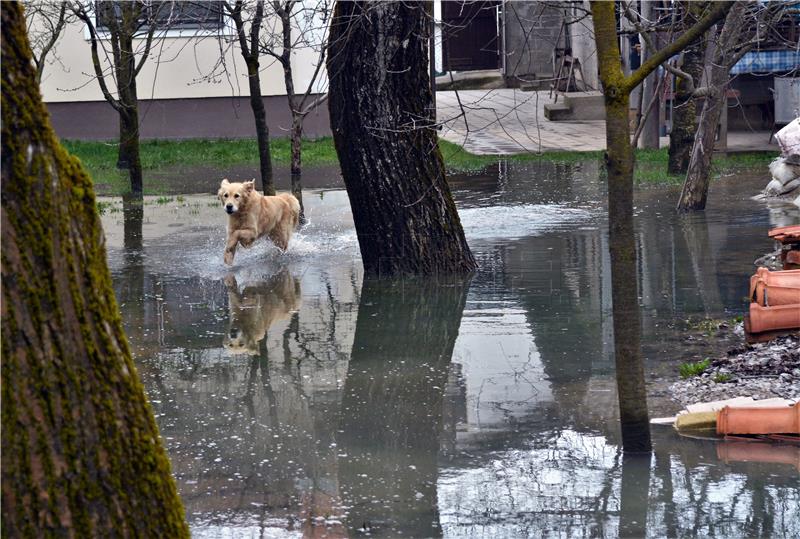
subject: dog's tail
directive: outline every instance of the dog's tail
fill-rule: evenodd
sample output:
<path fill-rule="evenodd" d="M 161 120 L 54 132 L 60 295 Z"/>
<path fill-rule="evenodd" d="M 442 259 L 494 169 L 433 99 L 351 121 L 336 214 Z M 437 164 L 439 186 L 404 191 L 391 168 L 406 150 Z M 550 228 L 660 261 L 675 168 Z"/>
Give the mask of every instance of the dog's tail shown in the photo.
<path fill-rule="evenodd" d="M 293 224 L 294 228 L 297 228 L 300 218 L 300 204 L 297 198 L 293 194 L 289 193 L 284 193 L 280 195 L 286 201 L 290 208 L 292 214 Z"/>

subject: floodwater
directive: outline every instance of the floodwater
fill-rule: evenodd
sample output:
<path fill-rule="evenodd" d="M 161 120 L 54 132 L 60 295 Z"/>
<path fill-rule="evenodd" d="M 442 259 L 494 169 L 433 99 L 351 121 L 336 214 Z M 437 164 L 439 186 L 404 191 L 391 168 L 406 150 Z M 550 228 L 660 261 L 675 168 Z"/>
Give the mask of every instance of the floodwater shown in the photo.
<path fill-rule="evenodd" d="M 479 174 L 450 178 L 464 227 L 481 269 L 470 279 L 364 281 L 347 195 L 340 188 L 304 191 L 307 223 L 284 256 L 266 242 L 238 252 L 233 269 L 222 266 L 225 216 L 212 195 L 187 195 L 169 200 L 152 198 L 138 211 L 114 200 L 103 216 L 111 270 L 130 346 L 157 417 L 194 537 L 529 537 L 800 536 L 800 447 L 770 444 L 753 445 L 679 437 L 668 427 L 653 427 L 653 457 L 622 457 L 614 379 L 610 276 L 602 175 L 595 161 L 568 165 L 549 163 L 499 164 Z M 636 201 L 643 344 L 651 416 L 671 415 L 678 410 L 665 391 L 680 362 L 710 353 L 711 344 L 686 340 L 682 329 L 690 318 L 731 318 L 742 313 L 753 260 L 771 249 L 767 228 L 800 221 L 799 209 L 787 204 L 755 202 L 748 198 L 766 183 L 766 173 L 729 177 L 714 183 L 707 212 L 682 218 L 673 212 L 676 188 L 640 189 Z"/>

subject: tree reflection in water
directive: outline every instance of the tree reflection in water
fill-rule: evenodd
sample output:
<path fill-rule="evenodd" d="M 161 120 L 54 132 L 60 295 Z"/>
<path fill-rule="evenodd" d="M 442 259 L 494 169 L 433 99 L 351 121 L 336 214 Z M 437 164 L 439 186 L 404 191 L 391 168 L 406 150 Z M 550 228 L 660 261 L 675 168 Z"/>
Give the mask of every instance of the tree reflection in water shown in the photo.
<path fill-rule="evenodd" d="M 400 533 L 413 537 L 432 537 L 441 535 L 437 505 L 437 462 L 442 431 L 442 406 L 452 353 L 464 308 L 468 281 L 458 279 L 445 283 L 432 279 L 421 278 L 412 280 L 366 280 L 363 285 L 353 348 L 343 398 L 338 446 L 343 457 L 339 465 L 339 476 L 342 493 L 351 507 L 347 525 L 352 529 L 375 529 L 389 535 Z"/>

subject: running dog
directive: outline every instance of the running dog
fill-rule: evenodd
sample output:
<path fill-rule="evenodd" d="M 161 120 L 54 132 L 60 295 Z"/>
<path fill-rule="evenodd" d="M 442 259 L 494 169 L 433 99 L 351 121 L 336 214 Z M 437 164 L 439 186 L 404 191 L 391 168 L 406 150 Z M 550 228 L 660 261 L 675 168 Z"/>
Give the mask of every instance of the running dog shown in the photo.
<path fill-rule="evenodd" d="M 275 196 L 264 196 L 255 190 L 255 180 L 243 182 L 231 182 L 223 178 L 217 195 L 228 215 L 228 233 L 224 256 L 224 263 L 231 266 L 238 245 L 248 248 L 258 239 L 264 236 L 269 237 L 276 246 L 283 251 L 287 249 L 292 233 L 299 223 L 300 205 L 298 201 L 292 194 L 286 193 Z"/>

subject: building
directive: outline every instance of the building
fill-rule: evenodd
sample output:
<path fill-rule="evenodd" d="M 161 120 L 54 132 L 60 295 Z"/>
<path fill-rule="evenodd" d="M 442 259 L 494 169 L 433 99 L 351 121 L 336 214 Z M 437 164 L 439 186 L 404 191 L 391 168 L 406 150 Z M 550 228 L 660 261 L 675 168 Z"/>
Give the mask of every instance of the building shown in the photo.
<path fill-rule="evenodd" d="M 174 20 L 169 29 L 156 33 L 150 54 L 136 80 L 140 107 L 140 131 L 142 138 L 180 139 L 185 138 L 239 138 L 256 136 L 249 100 L 247 69 L 239 51 L 235 29 L 230 19 L 220 13 L 221 2 L 195 2 L 184 6 L 203 4 L 206 15 Z M 94 73 L 90 48 L 90 35 L 84 23 L 74 20 L 68 23 L 54 49 L 48 56 L 41 83 L 41 90 L 57 135 L 70 139 L 114 139 L 119 137 L 118 115 L 104 99 Z M 287 136 L 291 123 L 282 68 L 273 58 L 261 56 L 261 85 L 271 136 Z M 319 54 L 307 44 L 293 51 L 292 63 L 297 91 L 304 92 L 319 60 Z M 306 117 L 305 136 L 318 137 L 330 134 L 327 107 L 323 106 Z M 311 93 L 323 92 L 327 85 L 323 72 Z M 98 27 L 101 45 L 109 47 L 107 31 L 103 31 L 102 22 Z M 105 70 L 110 74 L 109 51 L 100 51 Z M 280 28 L 273 17 L 264 22 L 266 28 Z M 43 22 L 34 18 L 32 32 L 41 31 Z M 145 39 L 135 39 L 134 50 L 143 50 Z M 113 77 L 107 76 L 110 91 L 114 92 Z M 317 28 L 311 35 L 319 35 L 325 30 Z"/>

